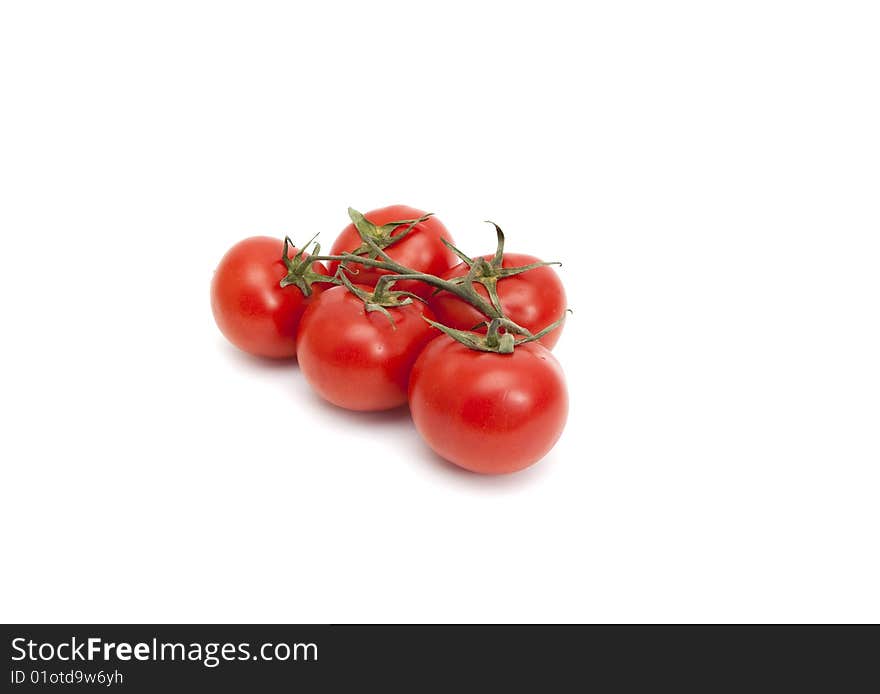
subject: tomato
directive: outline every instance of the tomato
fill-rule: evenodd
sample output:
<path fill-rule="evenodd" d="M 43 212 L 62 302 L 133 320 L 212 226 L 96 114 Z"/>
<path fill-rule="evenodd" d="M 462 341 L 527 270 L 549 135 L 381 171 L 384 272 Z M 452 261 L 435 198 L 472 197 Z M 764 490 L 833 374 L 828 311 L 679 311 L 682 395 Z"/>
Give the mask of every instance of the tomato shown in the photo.
<path fill-rule="evenodd" d="M 403 205 L 394 205 L 369 212 L 365 216 L 373 228 L 373 237 L 390 257 L 397 262 L 415 271 L 437 275 L 443 273 L 457 262 L 456 256 L 442 243 L 441 238 L 452 243 L 452 237 L 441 221 L 433 216 L 419 223 L 401 240 L 391 243 L 390 241 L 406 232 L 409 225 L 399 226 L 394 230 L 382 227 L 393 222 L 418 219 L 425 215 L 423 211 Z M 363 241 L 353 222 L 341 232 L 332 246 L 331 256 L 358 250 L 363 247 Z M 358 271 L 350 276 L 353 281 L 363 285 L 374 286 L 381 275 L 390 274 L 386 271 L 371 268 L 350 262 L 347 266 Z M 426 298 L 433 292 L 432 288 L 419 281 L 404 280 L 397 283 L 394 289 L 409 291 Z M 328 266 L 334 275 L 340 263 L 334 261 Z"/>
<path fill-rule="evenodd" d="M 423 320 L 422 316 L 433 317 L 429 310 L 419 302 L 386 309 L 394 323 L 380 311 L 367 311 L 364 302 L 342 285 L 325 290 L 310 306 L 303 317 L 297 343 L 297 352 L 300 369 L 311 386 L 320 396 L 337 406 L 356 411 L 378 411 L 396 408 L 407 403 L 407 389 L 411 370 L 422 348 L 440 333 Z M 371 288 L 365 285 L 355 285 L 356 289 L 369 292 Z"/>
<path fill-rule="evenodd" d="M 512 354 L 500 354 L 473 350 L 447 337 L 443 336 L 430 343 L 421 354 L 413 369 L 410 382 L 409 401 L 413 421 L 422 438 L 441 457 L 467 470 L 485 474 L 507 474 L 527 468 L 541 459 L 552 449 L 562 433 L 568 415 L 568 397 L 563 373 L 553 354 L 537 342 L 517 346 Z"/>
<path fill-rule="evenodd" d="M 543 266 L 517 275 L 499 278 L 496 285 L 498 296 L 505 314 L 512 321 L 534 333 L 538 333 L 564 316 L 567 305 L 566 292 L 557 274 L 550 266 Z M 458 297 L 448 292 L 441 292 L 428 299 L 439 323 L 461 330 L 470 330 L 487 319 L 477 309 Z M 507 253 L 503 255 L 502 268 L 520 267 L 540 262 L 537 258 L 525 254 Z M 460 263 L 440 276 L 446 280 L 466 276 L 471 268 L 466 263 Z M 561 337 L 563 325 L 544 336 L 539 342 L 551 350 Z M 486 289 L 481 283 L 474 281 L 474 285 L 478 293 L 485 298 L 490 298 Z M 494 256 L 485 256 L 481 259 L 491 262 Z"/>
<path fill-rule="evenodd" d="M 246 239 L 233 246 L 221 260 L 215 272 L 211 287 L 211 304 L 216 323 L 228 340 L 242 350 L 254 355 L 273 358 L 290 358 L 296 355 L 295 339 L 301 318 L 308 304 L 323 288 L 319 283 L 312 286 L 312 297 L 306 297 L 297 286 L 280 287 L 280 281 L 288 275 L 288 269 L 282 260 L 283 242 L 270 237 L 258 236 Z M 313 263 L 312 271 L 326 275 L 328 270 L 319 263 Z M 292 258 L 298 253 L 297 249 L 290 248 L 287 255 Z"/>

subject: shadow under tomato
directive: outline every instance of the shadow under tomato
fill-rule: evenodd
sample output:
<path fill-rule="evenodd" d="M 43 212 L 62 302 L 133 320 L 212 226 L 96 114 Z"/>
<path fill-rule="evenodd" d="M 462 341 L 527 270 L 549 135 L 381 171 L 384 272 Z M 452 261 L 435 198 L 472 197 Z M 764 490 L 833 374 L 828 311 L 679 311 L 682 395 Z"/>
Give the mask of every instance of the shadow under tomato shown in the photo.
<path fill-rule="evenodd" d="M 242 351 L 223 341 L 221 346 L 230 359 L 244 367 L 265 372 L 294 370 L 298 389 L 297 397 L 307 396 L 309 405 L 318 408 L 325 416 L 337 421 L 346 428 L 395 430 L 405 437 L 398 450 L 404 451 L 413 464 L 424 466 L 427 470 L 454 484 L 469 488 L 477 487 L 496 490 L 516 490 L 531 486 L 554 465 L 559 464 L 553 452 L 533 466 L 520 472 L 504 475 L 484 475 L 471 472 L 455 465 L 434 452 L 421 438 L 413 425 L 408 405 L 404 405 L 391 410 L 375 412 L 359 412 L 338 407 L 320 397 L 306 383 L 295 358 L 277 359 L 254 356 Z"/>
<path fill-rule="evenodd" d="M 397 439 L 395 445 L 397 451 L 406 457 L 411 464 L 422 466 L 427 473 L 434 473 L 455 485 L 465 488 L 483 488 L 489 490 L 517 490 L 529 487 L 553 465 L 555 457 L 552 452 L 544 459 L 535 465 L 520 472 L 504 475 L 483 475 L 471 472 L 457 466 L 440 456 L 423 441 L 413 425 L 408 406 L 404 405 L 392 410 L 377 412 L 360 412 L 343 409 L 328 402 L 313 392 L 309 391 L 311 403 L 347 428 L 356 427 L 363 430 L 393 430 Z"/>
<path fill-rule="evenodd" d="M 398 426 L 403 425 L 412 426 L 408 406 L 404 405 L 394 409 L 374 412 L 355 411 L 339 407 L 325 400 L 309 388 L 310 402 L 319 408 L 327 415 L 344 422 L 349 426 L 352 425 L 364 428 L 379 426 Z"/>
<path fill-rule="evenodd" d="M 292 368 L 298 368 L 296 357 L 284 358 L 273 358 L 256 356 L 243 351 L 230 344 L 224 340 L 220 346 L 225 355 L 232 361 L 244 367 L 264 371 L 277 371 L 288 370 Z"/>

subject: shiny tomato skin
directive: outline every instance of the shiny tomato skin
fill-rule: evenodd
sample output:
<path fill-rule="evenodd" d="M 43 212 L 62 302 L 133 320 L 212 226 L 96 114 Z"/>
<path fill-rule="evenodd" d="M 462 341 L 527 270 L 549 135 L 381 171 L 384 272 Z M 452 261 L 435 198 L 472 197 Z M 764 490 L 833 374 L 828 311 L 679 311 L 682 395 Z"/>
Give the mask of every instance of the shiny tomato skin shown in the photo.
<path fill-rule="evenodd" d="M 283 242 L 272 237 L 256 236 L 240 241 L 223 256 L 215 272 L 211 287 L 211 305 L 217 325 L 229 341 L 241 350 L 260 357 L 277 358 L 293 358 L 296 353 L 295 339 L 300 320 L 311 299 L 321 292 L 324 285 L 314 284 L 312 297 L 305 297 L 297 286 L 280 287 L 280 282 L 288 273 L 282 260 Z M 318 262 L 311 267 L 316 272 L 327 275 L 327 269 Z M 288 256 L 292 257 L 299 251 L 290 247 Z"/>
<path fill-rule="evenodd" d="M 495 475 L 517 472 L 541 460 L 553 447 L 561 435 L 568 416 L 568 394 L 562 370 L 552 353 L 538 343 L 519 345 L 511 355 L 474 351 L 444 336 L 430 343 L 421 354 L 412 371 L 409 393 L 410 410 L 416 427 L 423 439 L 437 454 L 458 466 L 476 473 Z"/>
<path fill-rule="evenodd" d="M 379 411 L 393 409 L 406 404 L 409 375 L 421 350 L 440 333 L 423 320 L 422 315 L 433 318 L 428 308 L 419 302 L 387 309 L 394 320 L 394 325 L 379 311 L 367 312 L 364 303 L 345 287 L 339 286 L 327 290 L 311 304 L 302 319 L 297 344 L 299 366 L 307 381 L 320 396 L 334 405 L 354 411 Z M 359 288 L 369 290 L 366 285 L 355 285 Z"/>
<path fill-rule="evenodd" d="M 563 317 L 567 308 L 566 292 L 558 275 L 549 265 L 514 276 L 497 280 L 497 290 L 504 312 L 510 319 L 534 333 L 539 332 Z M 428 300 L 439 322 L 451 327 L 463 330 L 470 330 L 486 319 L 478 310 L 459 298 L 447 292 L 440 292 Z M 533 256 L 507 252 L 503 257 L 502 267 L 521 267 L 541 261 Z M 546 348 L 553 349 L 560 339 L 564 325 L 539 340 Z M 470 268 L 463 262 L 441 275 L 444 280 L 465 276 Z M 488 293 L 483 285 L 475 282 L 474 285 L 479 294 L 488 299 Z M 492 256 L 483 256 L 487 260 L 492 261 Z"/>
<path fill-rule="evenodd" d="M 403 240 L 387 246 L 384 250 L 393 260 L 419 272 L 441 275 L 457 262 L 457 257 L 442 243 L 441 237 L 452 243 L 452 236 L 440 220 L 434 216 L 418 224 Z M 393 205 L 365 213 L 367 220 L 378 226 L 407 219 L 418 219 L 426 213 L 421 210 L 403 205 Z M 331 256 L 354 251 L 362 245 L 362 240 L 354 224 L 349 224 L 339 235 L 332 246 Z M 357 274 L 351 273 L 350 278 L 359 284 L 374 286 L 380 277 L 388 272 L 350 263 L 348 267 L 358 270 Z M 395 289 L 409 291 L 427 299 L 434 289 L 419 281 L 402 281 L 395 285 Z M 335 273 L 340 263 L 334 261 L 329 264 L 330 272 Z M 393 232 L 391 236 L 397 236 L 408 228 L 403 225 Z"/>

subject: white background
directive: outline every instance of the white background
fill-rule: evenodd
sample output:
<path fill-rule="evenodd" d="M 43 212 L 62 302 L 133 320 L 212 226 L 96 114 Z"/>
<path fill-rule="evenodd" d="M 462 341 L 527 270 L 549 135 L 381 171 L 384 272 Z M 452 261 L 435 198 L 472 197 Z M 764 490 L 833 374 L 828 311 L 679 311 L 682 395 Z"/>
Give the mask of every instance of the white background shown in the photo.
<path fill-rule="evenodd" d="M 880 200 L 880 26 L 875 3 L 819 2 L 469 2 L 389 3 L 4 2 L 0 11 L 0 286 L 3 310 L 0 617 L 4 621 L 178 622 L 549 621 L 880 621 L 880 488 Z M 557 353 L 567 373 L 573 403 L 567 433 L 545 462 L 518 476 L 489 480 L 458 471 L 427 452 L 403 414 L 355 416 L 321 404 L 291 365 L 267 365 L 236 352 L 216 332 L 207 290 L 215 263 L 233 242 L 252 234 L 334 239 L 350 205 L 366 210 L 398 201 L 435 211 L 469 253 L 492 250 L 491 217 L 508 231 L 511 249 L 566 261 L 562 272 L 575 311 Z"/>

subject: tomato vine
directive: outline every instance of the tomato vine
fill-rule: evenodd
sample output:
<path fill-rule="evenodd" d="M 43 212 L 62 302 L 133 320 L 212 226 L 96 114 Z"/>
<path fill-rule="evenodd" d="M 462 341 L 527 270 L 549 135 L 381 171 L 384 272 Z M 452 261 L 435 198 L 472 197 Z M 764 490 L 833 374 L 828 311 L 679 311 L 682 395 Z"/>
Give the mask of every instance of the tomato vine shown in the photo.
<path fill-rule="evenodd" d="M 394 260 L 385 250 L 410 234 L 418 224 L 430 218 L 432 214 L 376 226 L 357 210 L 349 208 L 349 216 L 363 242 L 356 250 L 336 255 L 321 255 L 321 246 L 314 237 L 292 258 L 288 258 L 288 250 L 294 243 L 285 236 L 282 258 L 289 273 L 280 282 L 281 287 L 296 286 L 307 298 L 313 292 L 312 285 L 318 282 L 344 286 L 364 302 L 367 311 L 379 311 L 392 321 L 388 308 L 408 305 L 417 300 L 424 302 L 423 298 L 411 292 L 394 290 L 395 282 L 415 280 L 433 287 L 436 293 L 447 291 L 471 305 L 487 318 L 486 322 L 473 326 L 475 330 L 486 326 L 487 334 L 459 330 L 425 318 L 433 326 L 472 350 L 509 354 L 519 345 L 534 342 L 561 326 L 570 310 L 566 310 L 560 318 L 537 333 L 533 333 L 506 316 L 497 292 L 497 281 L 548 266 L 561 266 L 560 262 L 539 262 L 517 267 L 503 268 L 505 234 L 497 224 L 490 222 L 496 230 L 497 245 L 493 259 L 471 258 L 446 239 L 440 239 L 470 270 L 464 276 L 446 279 L 410 268 Z M 359 265 L 387 272 L 378 279 L 372 293 L 356 287 L 347 274 L 356 275 L 359 271 L 351 265 Z M 339 267 L 335 275 L 330 276 L 313 271 L 312 264 L 338 261 Z M 483 285 L 487 293 L 488 300 L 477 292 L 475 284 Z M 394 236 L 394 231 L 403 226 L 407 228 Z"/>

